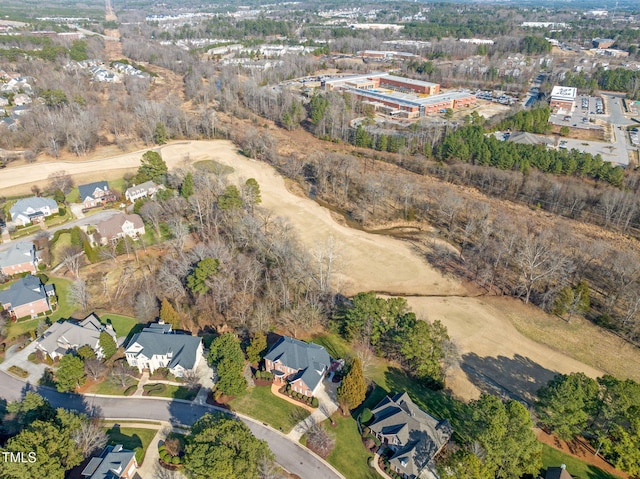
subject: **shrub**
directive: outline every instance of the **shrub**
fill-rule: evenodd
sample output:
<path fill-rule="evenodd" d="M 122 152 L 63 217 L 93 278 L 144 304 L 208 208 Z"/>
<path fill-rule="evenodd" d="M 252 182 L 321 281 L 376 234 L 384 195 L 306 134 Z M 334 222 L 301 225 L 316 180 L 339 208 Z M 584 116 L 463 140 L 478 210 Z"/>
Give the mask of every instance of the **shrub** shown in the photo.
<path fill-rule="evenodd" d="M 61 217 L 66 215 L 66 208 L 62 207 L 59 207 L 59 210 L 58 215 Z"/>
<path fill-rule="evenodd" d="M 131 385 L 125 389 L 124 394 L 125 396 L 129 396 L 133 394 L 137 389 L 137 385 Z"/>
<path fill-rule="evenodd" d="M 311 401 L 311 405 L 313 408 L 317 408 L 319 406 L 319 402 L 317 397 L 313 397 Z"/>
<path fill-rule="evenodd" d="M 373 415 L 370 409 L 369 408 L 365 408 L 362 413 L 360 419 L 361 424 L 368 424 L 371 419 L 372 419 Z"/>
<path fill-rule="evenodd" d="M 181 460 L 179 456 L 173 456 L 171 459 L 171 463 L 175 465 L 176 465 L 181 463 Z"/>
<path fill-rule="evenodd" d="M 166 448 L 164 444 L 160 445 L 158 449 L 160 454 L 165 451 L 166 451 Z"/>
<path fill-rule="evenodd" d="M 47 265 L 43 263 L 39 263 L 38 265 L 38 269 L 39 271 L 43 271 L 47 269 Z"/>

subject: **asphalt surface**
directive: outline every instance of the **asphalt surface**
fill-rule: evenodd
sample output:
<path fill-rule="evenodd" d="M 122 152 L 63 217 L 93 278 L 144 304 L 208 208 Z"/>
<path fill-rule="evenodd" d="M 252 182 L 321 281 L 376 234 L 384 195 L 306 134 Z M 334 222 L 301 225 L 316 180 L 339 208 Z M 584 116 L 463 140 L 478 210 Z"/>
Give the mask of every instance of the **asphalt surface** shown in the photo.
<path fill-rule="evenodd" d="M 218 411 L 227 412 L 212 406 L 150 398 L 119 398 L 73 395 L 59 393 L 52 389 L 31 386 L 3 372 L 0 372 L 0 396 L 10 401 L 20 400 L 28 390 L 36 391 L 48 400 L 53 406 L 92 414 L 107 418 L 168 421 L 173 424 L 191 425 L 204 414 Z M 249 418 L 238 416 L 250 429 L 257 438 L 265 440 L 276 457 L 277 463 L 290 472 L 296 474 L 302 478 L 325 479 L 345 479 L 340 474 L 300 445 L 289 440 L 277 431 Z"/>
<path fill-rule="evenodd" d="M 75 226 L 79 226 L 94 225 L 115 215 L 121 212 L 118 210 L 104 210 L 92 215 L 80 219 L 76 219 L 60 225 L 43 230 L 47 232 L 51 235 L 57 230 L 73 228 Z M 42 231 L 39 231 L 33 234 L 0 244 L 0 252 L 6 250 L 15 242 L 32 240 Z"/>

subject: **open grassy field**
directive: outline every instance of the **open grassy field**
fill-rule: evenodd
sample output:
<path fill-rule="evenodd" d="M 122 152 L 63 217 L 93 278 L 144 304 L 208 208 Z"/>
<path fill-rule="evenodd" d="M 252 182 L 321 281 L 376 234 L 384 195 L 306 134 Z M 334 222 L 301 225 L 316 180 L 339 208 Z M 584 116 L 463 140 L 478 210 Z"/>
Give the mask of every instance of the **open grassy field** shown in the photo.
<path fill-rule="evenodd" d="M 542 456 L 542 460 L 544 467 L 544 473 L 547 467 L 558 467 L 562 464 L 567 465 L 567 470 L 574 479 L 619 479 L 620 477 L 608 473 L 592 465 L 588 464 L 581 460 L 568 455 L 543 443 Z"/>
<path fill-rule="evenodd" d="M 309 415 L 308 411 L 275 396 L 271 392 L 270 387 L 266 386 L 249 388 L 243 395 L 232 400 L 229 404 L 233 410 L 264 422 L 285 433 L 289 432 L 297 422 L 303 419 Z"/>
<path fill-rule="evenodd" d="M 134 450 L 136 453 L 136 459 L 139 465 L 143 462 L 146 451 L 157 431 L 154 429 L 132 428 L 122 427 L 115 425 L 105 430 L 108 436 L 108 444 L 111 445 L 122 444 L 125 449 Z"/>

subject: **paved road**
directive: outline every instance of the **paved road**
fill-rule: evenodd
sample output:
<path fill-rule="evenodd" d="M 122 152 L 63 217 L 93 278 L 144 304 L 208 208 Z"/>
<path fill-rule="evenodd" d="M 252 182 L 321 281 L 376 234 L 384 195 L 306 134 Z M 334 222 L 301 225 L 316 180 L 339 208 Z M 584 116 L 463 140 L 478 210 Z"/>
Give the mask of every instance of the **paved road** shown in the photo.
<path fill-rule="evenodd" d="M 70 222 L 43 230 L 51 234 L 58 230 L 71 228 L 75 226 L 84 226 L 94 224 L 110 218 L 121 212 L 118 210 L 104 210 L 90 216 L 70 221 Z M 26 241 L 33 240 L 41 231 L 34 233 L 34 234 L 22 237 L 12 241 L 0 244 L 0 252 L 7 250 L 14 241 Z"/>
<path fill-rule="evenodd" d="M 99 397 L 62 394 L 47 388 L 34 388 L 4 372 L 0 372 L 0 396 L 11 401 L 19 400 L 28 388 L 34 389 L 40 394 L 49 400 L 54 407 L 63 407 L 84 412 L 93 411 L 103 417 L 108 418 L 168 421 L 173 424 L 191 425 L 206 412 L 214 412 L 216 408 L 212 406 L 157 399 L 139 398 L 121 398 Z M 304 478 L 325 479 L 345 479 L 340 474 L 300 445 L 290 441 L 283 435 L 277 431 L 260 423 L 245 417 L 239 418 L 248 425 L 255 436 L 266 441 L 275 455 L 277 462 L 288 471 Z"/>
<path fill-rule="evenodd" d="M 605 120 L 614 125 L 628 125 L 635 124 L 635 122 L 626 117 L 623 111 L 622 102 L 622 98 L 624 98 L 624 94 L 617 95 L 611 94 L 604 94 L 603 96 L 607 101 L 608 105 L 609 115 Z"/>

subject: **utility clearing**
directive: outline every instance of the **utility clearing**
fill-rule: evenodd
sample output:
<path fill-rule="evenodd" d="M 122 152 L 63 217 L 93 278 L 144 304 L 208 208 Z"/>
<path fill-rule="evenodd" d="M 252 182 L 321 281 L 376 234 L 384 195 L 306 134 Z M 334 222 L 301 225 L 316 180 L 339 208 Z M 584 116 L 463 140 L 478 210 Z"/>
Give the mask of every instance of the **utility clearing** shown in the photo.
<path fill-rule="evenodd" d="M 489 391 L 531 402 L 537 389 L 558 373 L 581 371 L 595 378 L 607 372 L 622 377 L 640 378 L 640 372 L 616 368 L 621 364 L 636 364 L 640 355 L 624 341 L 596 327 L 585 327 L 570 334 L 584 341 L 584 354 L 568 354 L 555 342 L 553 348 L 523 335 L 514 325 L 525 320 L 564 322 L 546 315 L 538 309 L 513 298 L 482 296 L 455 278 L 444 275 L 429 264 L 412 243 L 379 234 L 373 234 L 347 227 L 339 223 L 330 211 L 310 199 L 290 191 L 284 178 L 269 165 L 243 157 L 229 140 L 175 142 L 158 149 L 170 168 L 186 166 L 196 161 L 211 160 L 234 168 L 228 179 L 235 183 L 255 177 L 262 191 L 262 207 L 283 218 L 295 231 L 302 245 L 315 257 L 332 251 L 334 256 L 332 285 L 343 294 L 351 295 L 361 291 L 373 291 L 396 296 L 406 296 L 410 306 L 420 318 L 443 321 L 459 348 L 460 362 L 449 371 L 447 385 L 456 397 L 466 400 L 477 398 L 481 392 Z M 106 177 L 108 172 L 119 172 L 138 167 L 143 151 L 90 161 L 46 162 L 5 168 L 0 175 L 0 190 L 22 190 L 28 193 L 31 183 L 45 183 L 49 174 L 61 170 L 83 177 L 90 174 Z M 589 345 L 602 342 L 610 345 L 607 351 L 589 350 Z"/>

